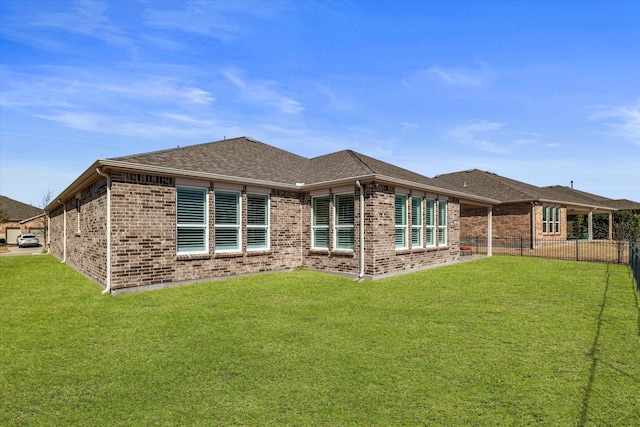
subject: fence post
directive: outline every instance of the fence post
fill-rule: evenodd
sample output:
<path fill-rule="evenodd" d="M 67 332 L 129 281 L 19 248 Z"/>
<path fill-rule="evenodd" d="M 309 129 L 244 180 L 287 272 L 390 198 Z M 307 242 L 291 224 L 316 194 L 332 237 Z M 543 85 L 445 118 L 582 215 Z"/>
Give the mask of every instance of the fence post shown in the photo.
<path fill-rule="evenodd" d="M 523 251 L 524 239 L 522 235 L 520 238 L 520 256 L 523 257 Z"/>
<path fill-rule="evenodd" d="M 479 236 L 476 236 L 476 246 L 475 244 L 476 248 L 476 254 L 480 253 L 479 252 Z"/>
<path fill-rule="evenodd" d="M 576 241 L 576 261 L 579 261 L 579 241 L 577 235 L 575 239 Z"/>

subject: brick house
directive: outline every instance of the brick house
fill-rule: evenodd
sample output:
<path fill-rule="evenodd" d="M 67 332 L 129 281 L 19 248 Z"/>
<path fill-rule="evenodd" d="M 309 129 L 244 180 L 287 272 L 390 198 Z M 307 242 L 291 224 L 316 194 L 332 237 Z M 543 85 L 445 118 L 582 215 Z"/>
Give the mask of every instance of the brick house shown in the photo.
<path fill-rule="evenodd" d="M 26 233 L 31 233 L 38 236 L 41 243 L 45 243 L 46 214 L 43 209 L 0 195 L 0 211 L 4 213 L 7 218 L 7 222 L 0 223 L 0 241 L 4 240 L 5 243 L 15 245 L 18 235 Z"/>
<path fill-rule="evenodd" d="M 350 150 L 308 159 L 246 137 L 96 161 L 46 208 L 50 219 L 50 252 L 105 287 L 105 292 L 119 293 L 198 281 L 224 276 L 304 268 L 370 278 L 456 261 L 459 255 L 459 204 L 485 206 L 497 203 L 493 199 L 437 187 L 432 179 Z"/>
<path fill-rule="evenodd" d="M 612 213 L 617 210 L 616 201 L 563 186 L 540 187 L 511 179 L 489 172 L 474 169 L 436 176 L 433 180 L 434 184 L 447 188 L 497 200 L 500 202 L 488 209 L 462 203 L 460 215 L 460 234 L 465 238 L 479 237 L 486 239 L 490 232 L 494 242 L 523 236 L 534 246 L 550 241 L 567 239 L 570 232 L 567 219 L 578 214 L 588 215 L 589 231 L 589 240 L 593 238 L 592 218 L 594 214 L 609 214 L 609 237 L 611 237 Z M 487 216 L 491 217 L 492 229 L 487 228 Z"/>

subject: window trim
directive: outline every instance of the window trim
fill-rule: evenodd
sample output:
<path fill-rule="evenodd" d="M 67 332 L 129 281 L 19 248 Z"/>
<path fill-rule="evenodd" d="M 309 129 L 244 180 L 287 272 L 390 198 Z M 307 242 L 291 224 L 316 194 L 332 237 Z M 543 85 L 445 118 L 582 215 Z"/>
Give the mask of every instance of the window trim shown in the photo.
<path fill-rule="evenodd" d="M 394 245 L 396 250 L 405 250 L 409 248 L 408 239 L 408 231 L 409 227 L 407 215 L 407 204 L 408 196 L 404 194 L 397 194 L 396 192 L 394 199 Z M 401 199 L 402 201 L 402 221 L 399 225 L 398 221 L 398 204 Z M 399 231 L 401 231 L 403 236 L 403 246 L 398 246 L 397 236 Z"/>
<path fill-rule="evenodd" d="M 82 208 L 82 203 L 81 199 L 78 197 L 75 199 L 76 203 L 77 222 L 76 227 L 76 234 L 79 235 L 81 234 L 81 221 L 82 211 L 81 206 Z"/>
<path fill-rule="evenodd" d="M 561 207 L 557 205 L 542 205 L 542 231 L 543 235 L 554 235 L 561 234 L 561 223 L 560 219 L 561 213 Z"/>
<path fill-rule="evenodd" d="M 312 230 L 311 237 L 311 250 L 321 250 L 328 251 L 331 244 L 330 240 L 331 208 L 331 197 L 328 195 L 322 195 L 320 196 L 313 196 L 311 202 L 311 226 Z M 326 199 L 327 203 L 327 224 L 316 225 L 317 201 L 322 199 Z M 316 246 L 316 236 L 317 230 L 326 230 L 327 240 L 327 246 Z"/>
<path fill-rule="evenodd" d="M 176 209 L 175 232 L 175 249 L 177 255 L 192 255 L 209 254 L 209 193 L 208 188 L 204 187 L 187 185 L 176 186 Z M 202 224 L 179 223 L 178 206 L 178 194 L 180 189 L 200 190 L 204 195 L 204 223 Z M 204 249 L 202 250 L 180 251 L 178 240 L 179 229 L 187 229 L 185 228 L 203 229 L 204 233 L 203 237 Z"/>
<path fill-rule="evenodd" d="M 355 193 L 351 192 L 352 193 L 341 193 L 333 195 L 333 223 L 332 221 L 333 228 L 332 232 L 333 236 L 333 242 L 332 246 L 333 250 L 344 251 L 353 251 L 355 247 Z M 353 205 L 352 215 L 352 222 L 349 224 L 338 224 L 339 219 L 338 210 L 338 198 L 342 198 L 347 195 L 347 200 L 350 200 Z M 338 247 L 338 230 L 345 230 L 343 229 L 352 230 L 352 240 L 350 248 L 346 248 Z"/>
<path fill-rule="evenodd" d="M 242 199 L 242 193 L 239 191 L 220 189 L 214 191 L 214 241 L 214 253 L 233 253 L 242 252 L 242 206 L 243 208 Z M 233 194 L 237 195 L 236 213 L 237 211 L 237 221 L 235 224 L 217 223 L 216 220 L 217 211 L 216 207 L 217 195 L 222 193 Z M 224 229 L 237 229 L 237 247 L 233 248 L 219 249 L 216 241 L 217 230 L 221 230 Z"/>
<path fill-rule="evenodd" d="M 436 230 L 436 199 L 432 198 L 427 198 L 425 201 L 426 230 L 425 243 L 426 247 L 434 247 L 437 245 Z"/>
<path fill-rule="evenodd" d="M 448 201 L 444 200 L 437 200 L 437 219 L 436 221 L 438 225 L 437 228 L 437 246 L 448 246 L 448 240 L 447 236 L 448 232 Z M 444 221 L 442 220 L 441 209 L 442 204 L 444 207 Z"/>
<path fill-rule="evenodd" d="M 424 246 L 423 207 L 424 203 L 422 197 L 412 196 L 411 199 L 411 248 L 421 248 Z M 414 203 L 416 200 L 419 204 L 418 205 L 418 214 L 414 216 Z M 414 245 L 414 230 L 418 230 L 418 242 Z"/>
<path fill-rule="evenodd" d="M 247 242 L 246 244 L 247 252 L 270 250 L 270 233 L 271 229 L 270 212 L 270 204 L 271 198 L 269 194 L 252 193 L 246 193 L 247 200 L 246 201 L 246 215 L 245 222 L 247 230 L 246 232 Z M 250 203 L 249 201 L 250 197 L 258 197 L 266 199 L 266 209 L 265 216 L 266 224 L 249 224 L 249 209 Z M 265 247 L 260 247 L 250 248 L 248 240 L 250 229 L 261 229 L 265 230 Z"/>

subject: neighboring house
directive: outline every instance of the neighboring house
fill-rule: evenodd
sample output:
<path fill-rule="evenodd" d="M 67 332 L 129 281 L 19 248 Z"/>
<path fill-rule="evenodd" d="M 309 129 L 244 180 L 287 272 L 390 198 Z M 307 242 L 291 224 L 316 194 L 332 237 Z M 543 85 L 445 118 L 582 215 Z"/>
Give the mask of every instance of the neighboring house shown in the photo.
<path fill-rule="evenodd" d="M 245 137 L 154 152 L 96 161 L 46 208 L 50 218 L 51 253 L 104 286 L 107 293 L 205 280 L 221 276 L 305 268 L 369 278 L 455 261 L 459 256 L 459 205 L 487 207 L 498 202 L 490 198 L 439 187 L 432 179 L 350 150 L 309 159 Z"/>
<path fill-rule="evenodd" d="M 589 239 L 593 239 L 592 214 L 609 214 L 609 237 L 611 237 L 611 214 L 619 209 L 615 201 L 599 196 L 562 186 L 538 187 L 488 172 L 475 169 L 436 176 L 433 180 L 435 185 L 484 197 L 499 200 L 499 204 L 488 209 L 462 204 L 460 216 L 460 233 L 463 238 L 481 237 L 486 239 L 490 232 L 494 241 L 524 237 L 534 246 L 550 241 L 567 238 L 571 233 L 567 224 L 567 218 L 574 215 L 583 214 L 588 216 Z M 487 228 L 487 218 L 490 214 L 492 229 Z"/>
<path fill-rule="evenodd" d="M 15 245 L 18 235 L 25 233 L 31 233 L 36 234 L 39 238 L 41 243 L 44 244 L 45 240 L 46 213 L 43 209 L 0 195 L 0 211 L 4 212 L 8 218 L 8 222 L 0 223 L 0 239 L 4 239 L 7 244 Z"/>

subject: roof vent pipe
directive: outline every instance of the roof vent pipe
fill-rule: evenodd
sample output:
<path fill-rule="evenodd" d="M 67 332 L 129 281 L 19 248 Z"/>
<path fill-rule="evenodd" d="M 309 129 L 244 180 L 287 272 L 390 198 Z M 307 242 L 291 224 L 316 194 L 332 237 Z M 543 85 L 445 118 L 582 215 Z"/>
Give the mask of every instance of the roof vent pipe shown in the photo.
<path fill-rule="evenodd" d="M 574 182 L 575 181 L 571 180 L 571 189 L 575 188 L 574 187 Z"/>

